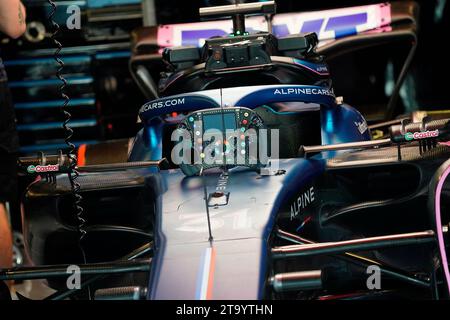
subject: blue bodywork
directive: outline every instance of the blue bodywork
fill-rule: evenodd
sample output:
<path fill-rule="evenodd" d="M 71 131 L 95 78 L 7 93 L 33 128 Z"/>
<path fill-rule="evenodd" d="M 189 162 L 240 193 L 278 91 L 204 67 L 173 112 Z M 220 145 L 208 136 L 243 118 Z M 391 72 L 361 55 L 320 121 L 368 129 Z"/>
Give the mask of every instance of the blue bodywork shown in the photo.
<path fill-rule="evenodd" d="M 209 193 L 214 192 L 221 175 L 220 170 L 205 173 L 203 177 L 186 177 L 178 168 L 160 172 L 167 187 L 165 193 L 158 198 L 155 231 L 155 248 L 149 290 L 149 299 L 264 299 L 269 260 L 267 244 L 281 207 L 290 201 L 299 191 L 309 187 L 325 171 L 325 159 L 334 155 L 329 151 L 310 159 L 283 159 L 279 161 L 279 169 L 286 171 L 281 175 L 261 176 L 254 171 L 239 167 L 229 170 L 226 191 L 230 193 L 227 205 L 209 207 L 213 240 L 209 240 L 204 191 L 205 185 Z M 165 97 L 147 103 L 140 109 L 140 117 L 144 125 L 135 140 L 130 156 L 130 161 L 157 160 L 162 157 L 162 137 L 165 123 L 160 116 L 172 113 L 233 106 L 240 106 L 252 109 L 273 102 L 300 102 L 320 105 L 322 143 L 327 144 L 371 140 L 365 120 L 359 112 L 345 104 L 338 104 L 332 90 L 318 86 L 290 85 L 269 85 L 262 86 L 216 89 Z"/>

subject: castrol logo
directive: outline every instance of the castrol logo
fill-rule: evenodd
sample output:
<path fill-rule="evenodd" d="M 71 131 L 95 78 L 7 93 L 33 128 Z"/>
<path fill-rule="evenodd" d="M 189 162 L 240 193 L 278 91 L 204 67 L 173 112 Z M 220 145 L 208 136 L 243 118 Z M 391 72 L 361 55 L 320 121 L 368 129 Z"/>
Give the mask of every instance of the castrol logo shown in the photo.
<path fill-rule="evenodd" d="M 405 134 L 405 139 L 408 141 L 412 140 L 416 140 L 430 138 L 438 137 L 439 133 L 439 131 L 437 128 L 436 130 L 420 132 L 416 132 L 412 133 L 409 132 Z"/>
<path fill-rule="evenodd" d="M 59 170 L 59 165 L 41 165 L 33 166 L 35 165 L 31 165 L 27 167 L 27 172 L 32 174 L 35 173 L 39 173 L 58 172 Z"/>

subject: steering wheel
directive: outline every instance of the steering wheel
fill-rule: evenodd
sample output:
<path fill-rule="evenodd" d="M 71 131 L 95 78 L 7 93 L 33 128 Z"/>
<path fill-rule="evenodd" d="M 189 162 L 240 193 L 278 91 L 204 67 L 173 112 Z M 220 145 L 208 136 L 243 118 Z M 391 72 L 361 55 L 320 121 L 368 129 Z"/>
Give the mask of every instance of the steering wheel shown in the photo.
<path fill-rule="evenodd" d="M 226 108 L 213 108 L 200 110 L 190 113 L 178 127 L 172 136 L 172 140 L 178 142 L 172 153 L 172 161 L 180 166 L 181 170 L 188 176 L 197 175 L 203 170 L 218 167 L 245 166 L 254 169 L 258 169 L 266 165 L 259 156 L 261 150 L 268 147 L 267 135 L 263 134 L 268 132 L 261 118 L 252 109 L 241 107 L 228 107 Z"/>

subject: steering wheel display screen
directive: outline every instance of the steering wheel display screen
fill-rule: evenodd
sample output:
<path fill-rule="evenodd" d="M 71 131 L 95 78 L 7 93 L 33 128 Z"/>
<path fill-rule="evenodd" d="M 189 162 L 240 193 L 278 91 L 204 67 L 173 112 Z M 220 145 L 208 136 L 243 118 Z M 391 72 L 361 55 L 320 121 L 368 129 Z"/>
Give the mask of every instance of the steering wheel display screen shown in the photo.
<path fill-rule="evenodd" d="M 207 130 L 214 129 L 219 130 L 225 133 L 228 130 L 236 130 L 236 115 L 233 113 L 222 113 L 224 114 L 218 113 L 220 114 L 209 114 L 203 116 L 203 128 L 204 132 L 209 131 Z M 225 128 L 223 128 L 223 125 L 225 125 Z"/>

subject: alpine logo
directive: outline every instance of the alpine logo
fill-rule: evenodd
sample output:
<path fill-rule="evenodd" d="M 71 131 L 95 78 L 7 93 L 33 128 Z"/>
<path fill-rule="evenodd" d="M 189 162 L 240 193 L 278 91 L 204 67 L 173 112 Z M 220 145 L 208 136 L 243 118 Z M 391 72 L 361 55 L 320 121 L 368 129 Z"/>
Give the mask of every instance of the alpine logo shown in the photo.
<path fill-rule="evenodd" d="M 368 128 L 366 121 L 362 120 L 364 121 L 358 122 L 354 122 L 354 123 L 358 129 L 358 130 L 362 135 Z"/>
<path fill-rule="evenodd" d="M 317 72 L 327 73 L 329 72 L 327 66 L 317 66 L 316 69 Z"/>
<path fill-rule="evenodd" d="M 292 203 L 291 208 L 291 212 L 290 219 L 292 220 L 297 217 L 300 213 L 312 203 L 316 200 L 315 199 L 314 187 L 312 186 L 304 192 Z"/>
<path fill-rule="evenodd" d="M 439 131 L 437 128 L 436 130 L 420 132 L 415 132 L 413 133 L 409 132 L 404 135 L 405 136 L 405 140 L 409 141 L 413 140 L 417 140 L 431 138 L 438 137 L 439 135 Z"/>

